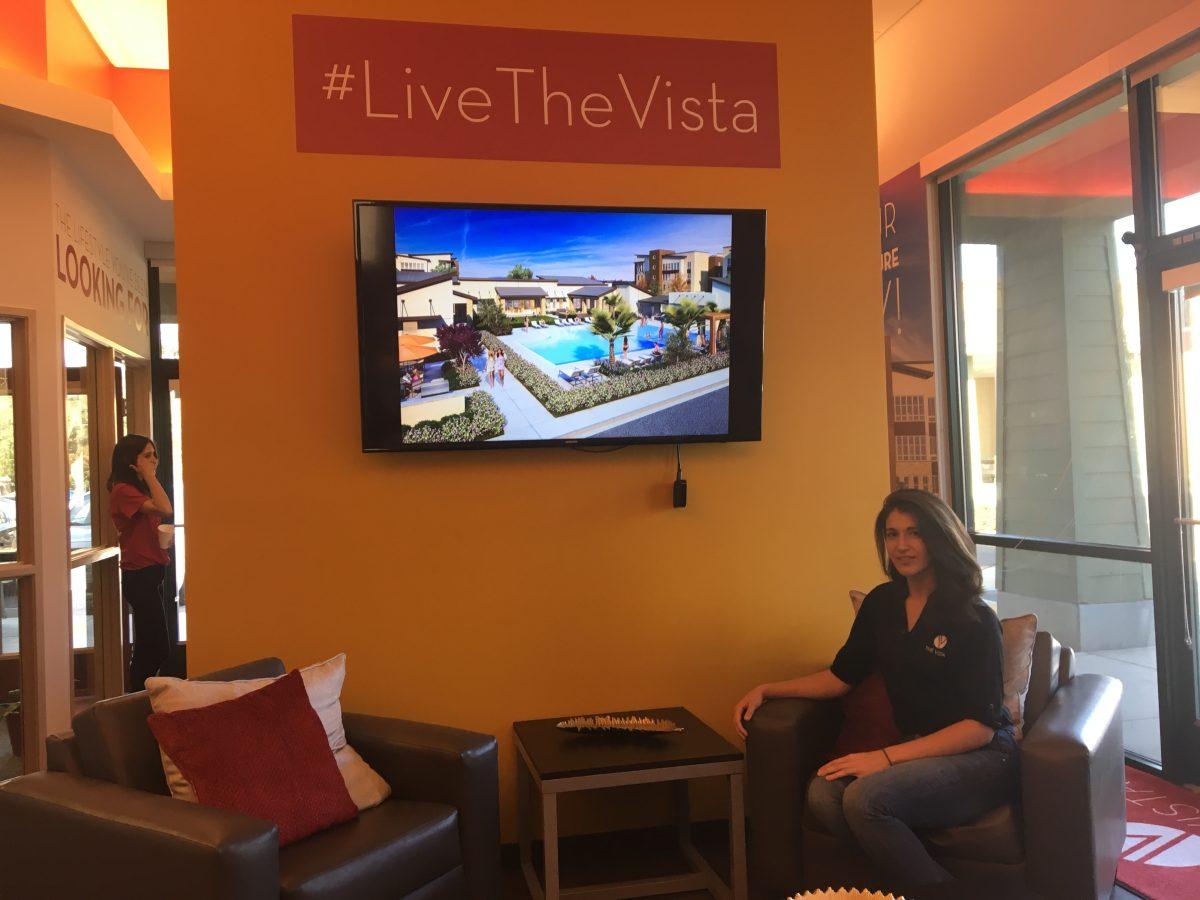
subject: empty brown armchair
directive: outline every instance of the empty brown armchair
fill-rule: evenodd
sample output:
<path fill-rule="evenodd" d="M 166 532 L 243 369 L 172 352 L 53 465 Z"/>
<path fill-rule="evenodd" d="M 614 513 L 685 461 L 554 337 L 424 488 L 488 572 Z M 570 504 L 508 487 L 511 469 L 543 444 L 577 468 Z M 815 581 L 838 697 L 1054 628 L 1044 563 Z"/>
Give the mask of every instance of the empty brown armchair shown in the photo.
<path fill-rule="evenodd" d="M 2 895 L 25 900 L 61 900 L 72 897 L 160 900 L 243 900 L 340 898 L 435 900 L 439 898 L 495 898 L 499 896 L 500 867 L 496 738 L 492 736 L 417 722 L 352 714 L 343 716 L 348 742 L 393 787 L 391 797 L 352 820 L 279 849 L 275 824 L 241 814 L 177 800 L 168 795 L 157 744 L 145 721 L 152 710 L 146 692 L 101 701 L 74 719 L 74 731 L 48 738 L 49 770 L 0 783 L 0 846 L 7 848 Z M 266 659 L 201 677 L 208 681 L 283 675 L 282 661 Z"/>
<path fill-rule="evenodd" d="M 1121 683 L 1107 676 L 1073 674 L 1074 654 L 1046 632 L 1036 634 L 1031 681 L 1025 704 L 1025 736 L 1020 746 L 1021 790 L 1016 802 L 986 814 L 977 821 L 921 835 L 932 855 L 953 875 L 1010 886 L 1024 893 L 1055 900 L 1096 900 L 1110 896 L 1125 835 L 1124 756 L 1120 709 Z M 839 702 L 789 699 L 767 701 L 747 723 L 747 797 L 751 826 L 751 874 L 756 897 L 785 897 L 804 889 L 844 886 L 888 890 L 861 852 L 825 832 L 804 807 L 808 780 L 828 757 L 842 721 Z"/>

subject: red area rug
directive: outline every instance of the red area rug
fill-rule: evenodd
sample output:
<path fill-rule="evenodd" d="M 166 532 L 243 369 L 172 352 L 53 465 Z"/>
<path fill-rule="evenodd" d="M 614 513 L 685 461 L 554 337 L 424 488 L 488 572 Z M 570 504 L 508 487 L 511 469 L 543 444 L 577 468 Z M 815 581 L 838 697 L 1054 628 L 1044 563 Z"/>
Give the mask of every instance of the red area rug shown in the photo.
<path fill-rule="evenodd" d="M 1126 766 L 1126 792 L 1127 814 L 1126 838 L 1117 871 L 1117 879 L 1122 885 L 1150 900 L 1192 900 L 1200 896 L 1200 795 L 1134 768 Z"/>

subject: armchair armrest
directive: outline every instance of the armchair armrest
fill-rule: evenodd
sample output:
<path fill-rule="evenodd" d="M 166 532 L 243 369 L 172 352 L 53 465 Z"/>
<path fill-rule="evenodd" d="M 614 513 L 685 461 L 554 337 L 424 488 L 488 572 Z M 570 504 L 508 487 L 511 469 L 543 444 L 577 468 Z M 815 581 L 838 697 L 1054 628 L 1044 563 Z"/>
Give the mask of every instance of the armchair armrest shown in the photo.
<path fill-rule="evenodd" d="M 1111 892 L 1125 836 L 1124 754 L 1120 704 L 1122 685 L 1114 677 L 1080 674 L 1059 689 L 1021 744 L 1021 784 L 1028 884 L 1040 897 L 1107 898 Z"/>
<path fill-rule="evenodd" d="M 756 895 L 783 897 L 797 890 L 802 883 L 801 836 L 807 783 L 835 741 L 841 718 L 841 707 L 838 701 L 801 699 L 773 699 L 764 703 L 746 723 L 747 803 L 752 834 L 750 867 Z"/>
<path fill-rule="evenodd" d="M 53 900 L 65 897 L 119 897 L 131 900 L 160 900 L 165 896 L 187 900 L 221 897 L 231 900 L 265 900 L 279 897 L 278 834 L 274 824 L 229 811 L 206 807 L 98 780 L 57 773 L 35 773 L 0 784 L 0 842 L 9 860 L 4 873 L 4 895 L 30 900 Z"/>
<path fill-rule="evenodd" d="M 404 720 L 348 713 L 343 718 L 348 742 L 390 785 L 399 798 L 444 803 L 457 807 L 464 868 L 471 897 L 480 900 L 499 897 L 500 873 L 500 848 L 497 743 L 495 737 L 459 729 Z"/>

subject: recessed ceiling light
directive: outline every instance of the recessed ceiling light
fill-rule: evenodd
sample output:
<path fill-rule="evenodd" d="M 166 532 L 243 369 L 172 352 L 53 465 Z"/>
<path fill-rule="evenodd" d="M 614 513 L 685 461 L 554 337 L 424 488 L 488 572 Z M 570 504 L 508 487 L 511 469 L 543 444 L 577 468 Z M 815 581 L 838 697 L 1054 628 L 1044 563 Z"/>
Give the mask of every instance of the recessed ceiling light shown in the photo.
<path fill-rule="evenodd" d="M 88 29 L 113 66 L 124 68 L 169 69 L 166 0 L 72 0 L 73 5 Z"/>

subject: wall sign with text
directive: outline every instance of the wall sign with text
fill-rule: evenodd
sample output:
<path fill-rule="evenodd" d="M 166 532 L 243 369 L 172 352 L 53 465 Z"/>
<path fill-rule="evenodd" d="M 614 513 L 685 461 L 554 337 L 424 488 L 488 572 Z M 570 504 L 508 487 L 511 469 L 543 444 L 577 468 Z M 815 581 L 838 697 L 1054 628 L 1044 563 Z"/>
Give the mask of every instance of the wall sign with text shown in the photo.
<path fill-rule="evenodd" d="M 883 322 L 885 335 L 887 403 L 890 444 L 889 460 L 893 488 L 921 488 L 937 493 L 941 488 L 941 471 L 938 461 L 939 432 L 930 267 L 929 222 L 925 181 L 917 164 L 880 186 L 880 224 Z"/>
<path fill-rule="evenodd" d="M 297 15 L 292 16 L 297 149 L 302 152 L 461 158 L 774 168 L 780 165 L 775 44 Z"/>

